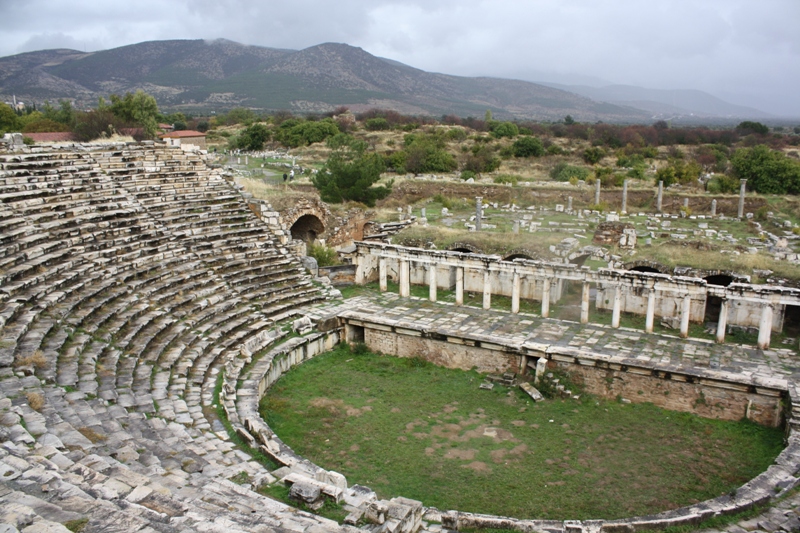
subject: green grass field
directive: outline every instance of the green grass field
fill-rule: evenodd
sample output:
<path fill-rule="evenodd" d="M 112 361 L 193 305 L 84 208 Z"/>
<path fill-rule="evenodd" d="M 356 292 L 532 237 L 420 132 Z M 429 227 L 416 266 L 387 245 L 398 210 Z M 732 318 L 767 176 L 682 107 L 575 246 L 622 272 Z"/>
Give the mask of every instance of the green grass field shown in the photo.
<path fill-rule="evenodd" d="M 481 374 L 436 367 L 421 360 L 353 353 L 346 346 L 308 362 L 282 377 L 262 401 L 260 412 L 281 438 L 297 452 L 323 467 L 344 473 L 350 484 L 365 484 L 385 498 L 401 495 L 420 500 L 427 506 L 525 518 L 564 519 L 616 518 L 664 511 L 727 493 L 767 468 L 782 447 L 782 432 L 746 422 L 722 422 L 663 410 L 647 404 L 629 405 L 582 396 L 582 400 L 549 400 L 536 405 L 518 390 L 496 386 L 493 391 L 480 390 Z"/>

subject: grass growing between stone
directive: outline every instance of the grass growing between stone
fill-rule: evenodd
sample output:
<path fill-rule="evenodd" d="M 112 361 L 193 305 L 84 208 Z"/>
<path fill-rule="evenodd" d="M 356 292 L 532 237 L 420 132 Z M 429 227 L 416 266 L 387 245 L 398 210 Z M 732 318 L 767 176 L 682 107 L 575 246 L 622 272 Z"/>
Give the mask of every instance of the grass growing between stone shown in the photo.
<path fill-rule="evenodd" d="M 536 405 L 518 390 L 496 385 L 493 391 L 479 390 L 481 374 L 436 367 L 422 360 L 353 353 L 344 347 L 305 363 L 280 379 L 261 402 L 261 414 L 293 450 L 326 468 L 342 472 L 351 484 L 365 484 L 386 498 L 400 495 L 421 500 L 426 506 L 529 518 L 566 519 L 614 518 L 653 513 L 724 495 L 767 468 L 782 447 L 782 432 L 746 422 L 722 422 L 663 410 L 648 404 L 622 404 L 583 396 L 581 400 L 550 400 Z"/>

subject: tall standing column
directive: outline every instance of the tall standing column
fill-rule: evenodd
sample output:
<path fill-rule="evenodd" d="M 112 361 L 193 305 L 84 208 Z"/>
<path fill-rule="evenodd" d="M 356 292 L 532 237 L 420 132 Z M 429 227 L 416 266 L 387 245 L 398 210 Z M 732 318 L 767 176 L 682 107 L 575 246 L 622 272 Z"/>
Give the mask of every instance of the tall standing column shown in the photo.
<path fill-rule="evenodd" d="M 717 202 L 716 199 L 713 199 L 711 203 L 711 214 L 710 212 L 711 217 L 716 217 Z"/>
<path fill-rule="evenodd" d="M 475 227 L 476 231 L 481 231 L 482 207 L 482 197 L 476 197 L 476 216 Z"/>
<path fill-rule="evenodd" d="M 769 348 L 770 344 L 772 326 L 773 316 L 773 309 L 772 304 L 766 304 L 762 309 L 762 313 L 759 326 L 758 341 L 758 348 L 765 350 Z"/>
<path fill-rule="evenodd" d="M 621 308 L 621 286 L 615 286 L 614 289 L 613 305 L 612 310 L 612 327 L 617 328 L 620 326 Z"/>
<path fill-rule="evenodd" d="M 628 181 L 626 178 L 623 182 L 622 204 L 621 213 L 626 215 L 627 211 L 627 205 L 628 185 Z"/>
<path fill-rule="evenodd" d="M 356 254 L 354 260 L 356 268 L 355 273 L 355 279 L 354 281 L 356 285 L 363 285 L 365 276 L 364 273 L 365 258 L 360 255 Z"/>
<path fill-rule="evenodd" d="M 544 319 L 549 317 L 550 298 L 550 293 L 551 283 L 549 278 L 544 278 L 543 283 L 542 294 L 541 311 L 541 315 Z"/>
<path fill-rule="evenodd" d="M 435 264 L 431 263 L 428 267 L 429 285 L 429 299 L 432 303 L 437 301 L 437 269 Z"/>
<path fill-rule="evenodd" d="M 515 271 L 512 277 L 512 290 L 511 313 L 519 313 L 520 307 L 520 288 L 521 282 L 519 273 Z"/>
<path fill-rule="evenodd" d="M 387 272 L 386 259 L 381 257 L 378 262 L 379 276 L 379 288 L 381 292 L 385 292 L 388 290 L 387 281 Z"/>
<path fill-rule="evenodd" d="M 660 214 L 662 212 L 663 198 L 663 181 L 659 181 L 658 183 L 657 202 L 657 210 Z"/>
<path fill-rule="evenodd" d="M 746 179 L 740 179 L 740 190 L 738 207 L 737 216 L 740 219 L 744 217 L 744 203 L 745 199 Z"/>
<path fill-rule="evenodd" d="M 654 323 L 655 301 L 655 289 L 650 289 L 648 292 L 647 304 L 646 315 L 646 324 L 645 329 L 647 333 L 652 333 L 654 329 Z"/>
<path fill-rule="evenodd" d="M 491 274 L 488 266 L 484 272 L 483 287 L 483 309 L 490 309 L 491 305 Z"/>
<path fill-rule="evenodd" d="M 680 336 L 684 338 L 688 337 L 688 332 L 690 319 L 691 303 L 691 298 L 689 294 L 686 294 L 683 298 L 680 319 Z"/>
<path fill-rule="evenodd" d="M 464 267 L 456 267 L 456 305 L 463 305 L 464 299 Z"/>
<path fill-rule="evenodd" d="M 581 311 L 580 322 L 583 324 L 587 324 L 589 321 L 590 299 L 590 286 L 589 282 L 583 282 L 582 287 L 581 307 Z"/>
<path fill-rule="evenodd" d="M 404 259 L 400 259 L 399 287 L 399 295 L 402 297 L 410 297 L 410 266 L 408 261 Z"/>
<path fill-rule="evenodd" d="M 727 323 L 728 313 L 728 307 L 729 303 L 727 298 L 723 298 L 721 302 L 719 318 L 718 319 L 716 335 L 716 343 L 724 343 L 725 339 Z"/>
<path fill-rule="evenodd" d="M 599 205 L 600 203 L 600 199 L 601 183 L 599 179 L 598 178 L 595 182 L 595 205 Z"/>

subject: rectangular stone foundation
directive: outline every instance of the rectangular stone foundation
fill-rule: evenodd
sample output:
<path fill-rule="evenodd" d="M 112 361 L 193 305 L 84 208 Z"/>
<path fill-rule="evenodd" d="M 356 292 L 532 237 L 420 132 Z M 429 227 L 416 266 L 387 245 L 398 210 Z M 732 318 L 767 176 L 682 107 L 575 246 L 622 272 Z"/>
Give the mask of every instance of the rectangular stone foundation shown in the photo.
<path fill-rule="evenodd" d="M 428 334 L 412 327 L 403 327 L 356 321 L 360 333 L 362 327 L 364 343 L 373 351 L 401 357 L 420 357 L 437 365 L 466 370 L 475 369 L 483 373 L 512 372 L 533 372 L 528 366 L 538 359 L 545 359 L 550 369 L 561 369 L 569 373 L 575 382 L 581 385 L 587 393 L 607 399 L 625 399 L 635 403 L 649 402 L 669 410 L 692 413 L 707 418 L 734 420 L 745 418 L 767 426 L 778 427 L 783 419 L 781 390 L 728 381 L 692 373 L 689 369 L 679 372 L 670 372 L 656 368 L 611 363 L 600 357 L 595 358 L 589 353 L 583 351 L 579 359 L 573 356 L 550 351 L 543 345 L 536 351 L 529 344 L 523 352 L 503 343 L 501 338 L 491 342 L 468 338 L 467 334 L 459 337 Z"/>

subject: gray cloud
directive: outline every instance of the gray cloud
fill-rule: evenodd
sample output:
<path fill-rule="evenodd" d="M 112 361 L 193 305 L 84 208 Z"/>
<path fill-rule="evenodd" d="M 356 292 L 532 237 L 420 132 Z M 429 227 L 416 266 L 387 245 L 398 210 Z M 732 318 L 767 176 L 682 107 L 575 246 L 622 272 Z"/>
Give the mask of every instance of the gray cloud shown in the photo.
<path fill-rule="evenodd" d="M 297 0 L 290 2 L 239 0 L 174 0 L 167 4 L 159 0 L 96 3 L 87 1 L 29 0 L 23 3 L 0 0 L 0 56 L 52 47 L 96 50 L 149 40 L 185 38 L 225 38 L 248 44 L 296 49 L 330 41 L 345 42 L 425 70 L 462 75 L 487 75 L 546 81 L 564 79 L 637 85 L 655 88 L 690 88 L 703 90 L 777 114 L 800 116 L 800 103 L 793 93 L 800 80 L 800 34 L 795 27 L 800 18 L 800 3 L 795 0 L 649 0 L 535 0 L 406 0 Z"/>

